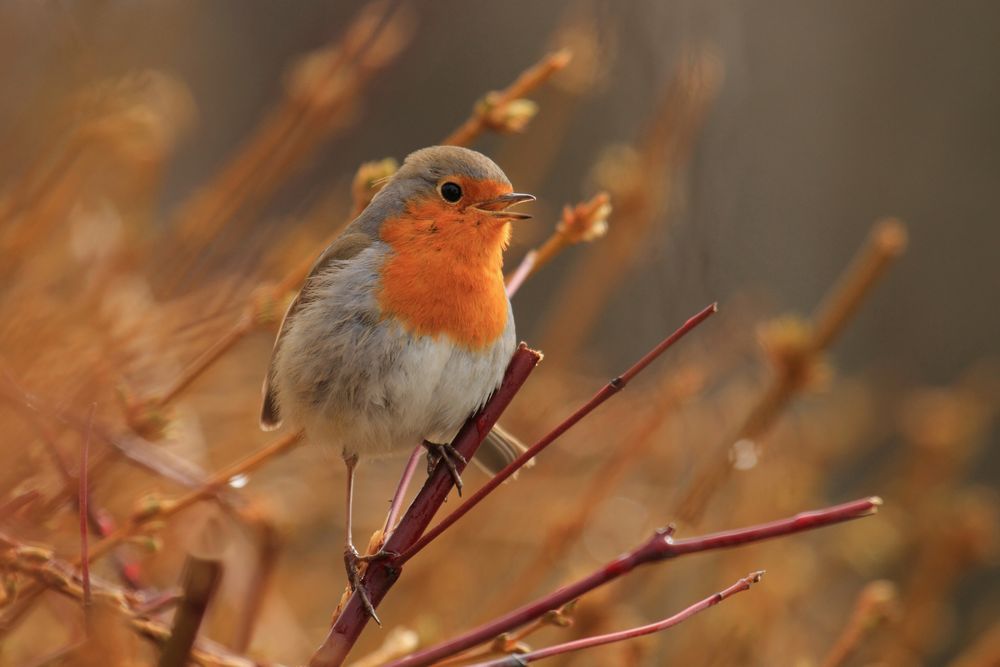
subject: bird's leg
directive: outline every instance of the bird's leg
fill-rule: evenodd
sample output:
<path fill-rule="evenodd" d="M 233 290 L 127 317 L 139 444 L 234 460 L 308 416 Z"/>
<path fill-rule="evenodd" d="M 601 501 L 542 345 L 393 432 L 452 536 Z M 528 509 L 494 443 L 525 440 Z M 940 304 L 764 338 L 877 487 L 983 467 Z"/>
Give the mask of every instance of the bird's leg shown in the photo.
<path fill-rule="evenodd" d="M 463 486 L 462 479 L 458 467 L 459 462 L 463 467 L 468 463 L 465 458 L 451 443 L 444 444 L 432 443 L 425 440 L 423 445 L 427 451 L 428 475 L 432 474 L 439 462 L 443 462 L 447 468 L 458 493 L 461 497 Z"/>
<path fill-rule="evenodd" d="M 352 534 L 352 523 L 353 489 L 355 469 L 358 461 L 357 455 L 343 457 L 347 468 L 345 538 L 344 561 L 350 587 L 352 591 L 357 592 L 368 615 L 381 627 L 381 622 L 371 601 L 370 597 L 361 580 L 361 576 L 358 567 L 360 563 L 367 563 L 394 557 L 399 554 L 382 549 L 374 554 L 360 555 L 353 543 Z"/>

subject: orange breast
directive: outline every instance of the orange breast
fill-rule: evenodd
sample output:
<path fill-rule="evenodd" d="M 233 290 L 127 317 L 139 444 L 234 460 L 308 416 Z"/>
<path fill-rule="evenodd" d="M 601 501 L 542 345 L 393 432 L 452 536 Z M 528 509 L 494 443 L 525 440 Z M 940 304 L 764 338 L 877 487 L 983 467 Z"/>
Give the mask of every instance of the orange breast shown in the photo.
<path fill-rule="evenodd" d="M 509 236 L 509 225 L 499 225 L 493 220 L 428 202 L 410 208 L 406 215 L 383 222 L 380 236 L 394 249 L 382 268 L 379 302 L 384 315 L 396 318 L 413 334 L 438 337 L 444 335 L 468 349 L 482 349 L 497 341 L 507 326 L 508 308 L 502 272 L 502 253 Z"/>

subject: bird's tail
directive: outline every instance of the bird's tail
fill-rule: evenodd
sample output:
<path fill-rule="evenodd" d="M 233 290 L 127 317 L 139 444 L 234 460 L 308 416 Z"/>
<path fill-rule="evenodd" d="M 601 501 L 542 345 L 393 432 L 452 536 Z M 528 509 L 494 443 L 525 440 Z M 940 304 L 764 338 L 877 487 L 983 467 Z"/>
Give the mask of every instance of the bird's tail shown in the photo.
<path fill-rule="evenodd" d="M 483 470 L 492 476 L 504 468 L 528 449 L 515 437 L 498 425 L 494 425 L 493 429 L 489 433 L 478 450 L 473 460 Z M 534 466 L 534 458 L 527 463 L 525 467 Z"/>

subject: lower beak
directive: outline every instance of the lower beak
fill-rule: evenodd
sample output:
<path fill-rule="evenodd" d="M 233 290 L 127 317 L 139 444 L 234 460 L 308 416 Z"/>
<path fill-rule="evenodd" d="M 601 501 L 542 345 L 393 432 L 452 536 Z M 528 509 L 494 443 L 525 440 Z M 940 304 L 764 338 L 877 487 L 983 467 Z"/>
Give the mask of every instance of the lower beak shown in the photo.
<path fill-rule="evenodd" d="M 511 192 L 495 198 L 477 203 L 472 208 L 489 214 L 494 217 L 516 220 L 521 220 L 530 219 L 532 216 L 522 213 L 507 210 L 508 208 L 517 204 L 534 201 L 537 198 L 531 194 Z"/>

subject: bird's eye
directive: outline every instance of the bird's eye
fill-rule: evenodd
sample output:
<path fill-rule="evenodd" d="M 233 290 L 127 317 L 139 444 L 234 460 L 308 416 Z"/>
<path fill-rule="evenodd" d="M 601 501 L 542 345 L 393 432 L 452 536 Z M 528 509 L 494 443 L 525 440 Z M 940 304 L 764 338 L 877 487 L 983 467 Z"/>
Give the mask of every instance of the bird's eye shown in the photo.
<path fill-rule="evenodd" d="M 462 196 L 462 188 L 456 183 L 449 181 L 440 186 L 440 194 L 445 201 L 452 203 L 458 202 Z"/>

